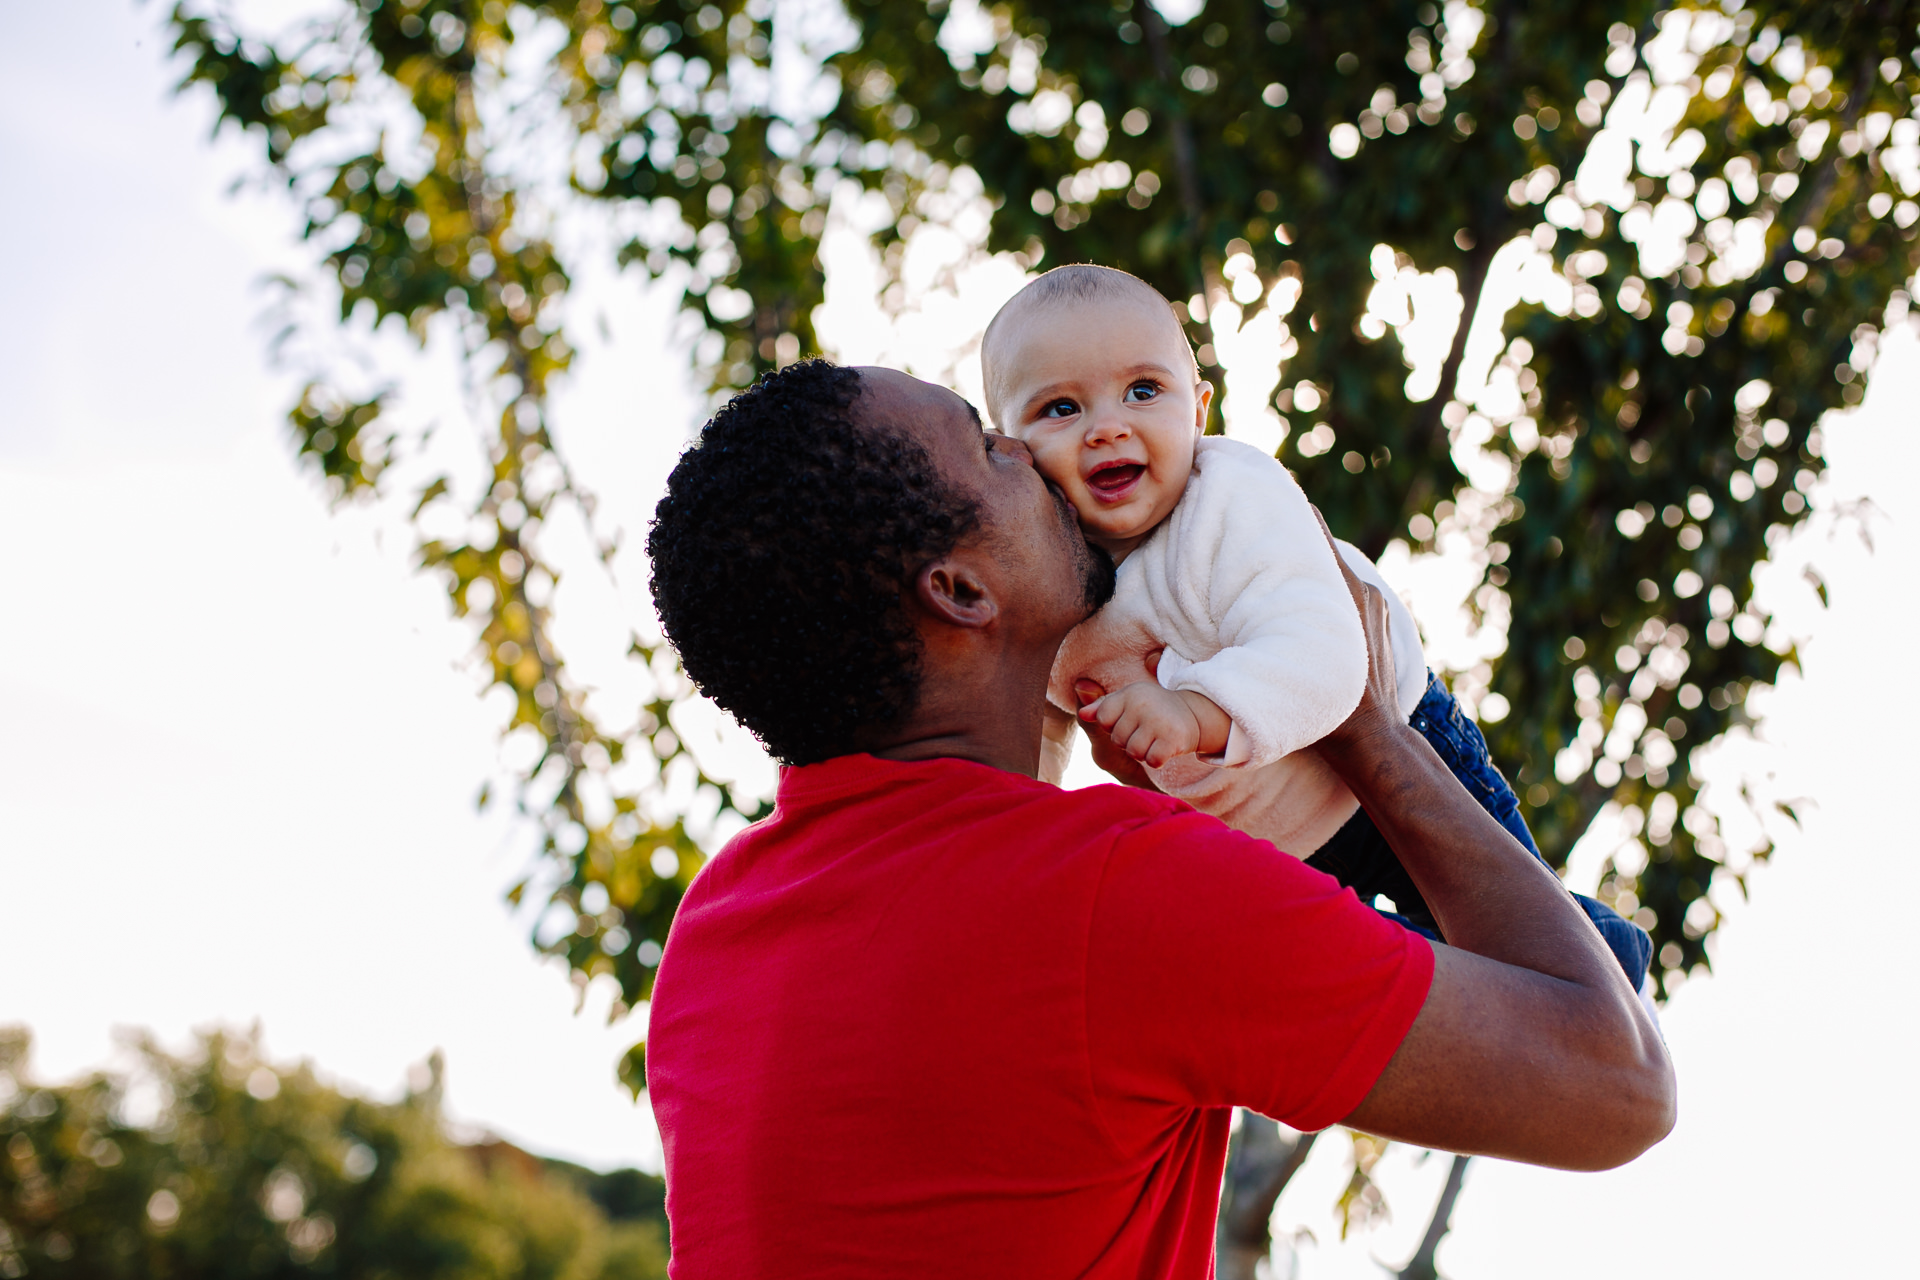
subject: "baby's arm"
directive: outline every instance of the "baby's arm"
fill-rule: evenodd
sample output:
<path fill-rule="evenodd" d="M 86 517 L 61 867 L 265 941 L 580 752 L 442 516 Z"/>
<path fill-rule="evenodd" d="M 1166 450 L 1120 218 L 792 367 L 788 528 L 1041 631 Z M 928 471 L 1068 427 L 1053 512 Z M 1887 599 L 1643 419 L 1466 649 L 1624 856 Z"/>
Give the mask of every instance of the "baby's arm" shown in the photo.
<path fill-rule="evenodd" d="M 1313 743 L 1343 722 L 1357 702 L 1367 674 L 1364 642 L 1337 562 L 1303 493 L 1281 465 L 1227 440 L 1197 461 L 1207 468 L 1204 487 L 1191 487 L 1175 515 L 1181 535 L 1165 565 L 1168 588 L 1164 597 L 1184 622 L 1178 629 L 1211 639 L 1212 646 L 1195 646 L 1207 656 L 1159 669 L 1159 681 L 1170 688 L 1201 694 L 1229 715 L 1234 729 L 1222 763 L 1260 766 Z"/>
<path fill-rule="evenodd" d="M 1182 754 L 1218 755 L 1226 749 L 1232 724 L 1229 715 L 1203 694 L 1188 690 L 1167 690 L 1154 681 L 1137 681 L 1083 706 L 1078 713 L 1083 721 L 1107 730 L 1113 743 L 1133 759 L 1157 768 Z"/>

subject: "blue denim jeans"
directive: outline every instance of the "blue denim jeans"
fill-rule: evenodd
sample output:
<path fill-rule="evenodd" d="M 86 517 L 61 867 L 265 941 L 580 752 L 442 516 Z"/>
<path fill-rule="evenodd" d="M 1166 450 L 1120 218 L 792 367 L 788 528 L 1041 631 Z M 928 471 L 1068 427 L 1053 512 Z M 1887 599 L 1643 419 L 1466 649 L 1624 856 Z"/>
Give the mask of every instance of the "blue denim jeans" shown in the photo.
<path fill-rule="evenodd" d="M 1520 815 L 1517 795 L 1491 760 L 1482 734 L 1441 682 L 1430 671 L 1428 688 L 1409 719 L 1471 795 L 1537 859 L 1539 849 Z M 1412 880 L 1363 809 L 1357 813 L 1306 862 L 1354 889 L 1365 903 L 1381 893 L 1392 899 L 1398 911 L 1382 913 L 1431 938 L 1441 939 L 1434 917 Z M 1652 943 L 1646 932 L 1601 903 L 1583 895 L 1572 894 L 1624 969 L 1630 983 L 1638 989 L 1652 959 Z"/>

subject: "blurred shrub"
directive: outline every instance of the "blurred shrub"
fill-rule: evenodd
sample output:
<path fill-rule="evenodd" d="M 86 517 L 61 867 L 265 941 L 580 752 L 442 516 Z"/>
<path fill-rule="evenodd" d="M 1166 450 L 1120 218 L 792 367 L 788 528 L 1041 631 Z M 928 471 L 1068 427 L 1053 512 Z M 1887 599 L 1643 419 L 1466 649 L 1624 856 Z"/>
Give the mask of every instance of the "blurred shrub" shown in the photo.
<path fill-rule="evenodd" d="M 29 1034 L 22 1028 L 0 1028 L 0 1277 L 84 1277 L 88 1280 L 338 1276 L 476 1280 L 653 1280 L 666 1275 L 665 1221 L 660 1180 L 629 1169 L 606 1175 L 530 1155 L 503 1141 L 456 1144 L 441 1124 L 437 1054 L 425 1086 L 392 1105 L 351 1097 L 321 1080 L 307 1063 L 290 1069 L 263 1060 L 256 1036 L 207 1033 L 187 1056 L 171 1056 L 144 1035 L 132 1044 L 138 1064 L 126 1074 L 102 1072 L 60 1087 L 36 1084 L 27 1073 Z"/>

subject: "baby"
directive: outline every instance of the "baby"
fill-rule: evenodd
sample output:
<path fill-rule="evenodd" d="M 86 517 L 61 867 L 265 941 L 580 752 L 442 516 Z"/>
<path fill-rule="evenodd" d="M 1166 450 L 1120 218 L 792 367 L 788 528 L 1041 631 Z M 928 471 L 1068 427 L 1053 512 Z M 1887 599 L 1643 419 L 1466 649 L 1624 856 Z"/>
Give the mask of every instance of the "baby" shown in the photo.
<path fill-rule="evenodd" d="M 1116 269 L 1074 264 L 1042 274 L 1000 310 L 986 331 L 982 352 L 986 397 L 996 429 L 1025 443 L 1038 469 L 1073 504 L 1089 541 L 1109 551 L 1120 568 L 1115 597 L 1062 643 L 1048 695 L 1062 713 L 1050 724 L 1047 760 L 1057 782 L 1074 716 L 1141 765 L 1155 786 L 1331 873 L 1369 902 L 1384 894 L 1405 922 L 1437 938 L 1436 925 L 1418 891 L 1356 800 L 1310 746 L 1342 723 L 1358 704 L 1367 673 L 1365 644 L 1351 596 L 1314 512 L 1288 470 L 1245 443 L 1202 435 L 1212 395 L 1167 301 L 1143 281 Z M 1488 758 L 1483 737 L 1423 663 L 1415 622 L 1362 552 L 1338 542 L 1339 557 L 1387 600 L 1401 707 L 1468 789 L 1524 846 L 1539 856 L 1510 787 Z M 1579 899 L 1637 987 L 1643 987 L 1652 950 L 1646 934 L 1596 901 Z"/>

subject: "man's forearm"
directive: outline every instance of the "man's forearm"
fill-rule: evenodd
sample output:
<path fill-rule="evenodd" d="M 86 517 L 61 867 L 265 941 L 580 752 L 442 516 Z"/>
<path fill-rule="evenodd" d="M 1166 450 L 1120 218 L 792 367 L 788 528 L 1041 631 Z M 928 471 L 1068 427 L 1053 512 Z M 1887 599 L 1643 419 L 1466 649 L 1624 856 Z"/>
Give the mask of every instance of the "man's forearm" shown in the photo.
<path fill-rule="evenodd" d="M 1359 704 L 1343 726 L 1317 743 L 1317 750 L 1358 799 L 1414 881 L 1450 943 L 1463 950 L 1613 995 L 1631 995 L 1603 942 L 1556 878 L 1481 807 L 1399 711 L 1387 607 L 1381 592 L 1357 579 L 1342 563 L 1368 646 L 1368 675 Z"/>
<path fill-rule="evenodd" d="M 1449 943 L 1461 949 L 1570 981 L 1592 984 L 1620 976 L 1618 965 L 1558 879 L 1472 798 L 1423 737 L 1406 722 L 1395 720 L 1356 740 L 1322 743 L 1321 753 L 1355 795 L 1415 881 Z"/>
<path fill-rule="evenodd" d="M 1420 1014 L 1370 1092 L 1345 1121 L 1357 1128 L 1427 1146 L 1577 1169 L 1607 1168 L 1630 1160 L 1669 1132 L 1674 1120 L 1674 1080 L 1663 1042 L 1595 931 L 1557 880 L 1476 802 L 1398 711 L 1386 606 L 1378 591 L 1345 570 L 1368 643 L 1369 673 L 1358 709 L 1316 748 L 1360 801 L 1420 890 L 1453 946 L 1435 946 L 1433 980 Z"/>
<path fill-rule="evenodd" d="M 1322 751 L 1358 797 L 1409 872 L 1453 946 L 1435 948 L 1435 982 L 1420 1017 L 1369 1097 L 1346 1121 L 1355 1127 L 1425 1145 L 1571 1168 L 1607 1168 L 1632 1158 L 1665 1134 L 1673 1123 L 1673 1079 L 1664 1047 L 1606 947 L 1559 881 L 1470 797 L 1418 733 L 1395 722 Z"/>
<path fill-rule="evenodd" d="M 1419 1018 L 1369 1096 L 1346 1120 L 1355 1127 L 1424 1145 L 1578 1169 L 1608 1168 L 1633 1158 L 1670 1130 L 1674 1114 L 1673 1078 L 1663 1044 L 1604 944 L 1556 877 L 1519 845 L 1463 788 L 1420 735 L 1405 724 L 1381 720 L 1374 730 L 1323 746 L 1323 752 L 1361 802 L 1407 869 L 1452 945 L 1435 947 L 1435 979 Z"/>

